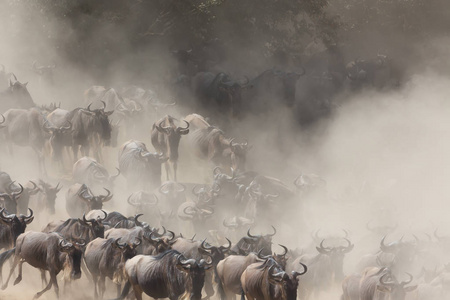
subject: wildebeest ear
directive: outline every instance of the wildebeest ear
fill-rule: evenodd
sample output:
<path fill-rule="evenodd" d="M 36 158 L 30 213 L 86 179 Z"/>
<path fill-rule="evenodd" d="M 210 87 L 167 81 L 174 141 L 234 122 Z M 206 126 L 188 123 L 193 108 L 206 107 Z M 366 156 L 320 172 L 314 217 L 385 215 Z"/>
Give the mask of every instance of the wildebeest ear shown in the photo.
<path fill-rule="evenodd" d="M 377 285 L 377 290 L 385 293 L 390 293 L 390 288 L 388 286 L 382 285 Z"/>

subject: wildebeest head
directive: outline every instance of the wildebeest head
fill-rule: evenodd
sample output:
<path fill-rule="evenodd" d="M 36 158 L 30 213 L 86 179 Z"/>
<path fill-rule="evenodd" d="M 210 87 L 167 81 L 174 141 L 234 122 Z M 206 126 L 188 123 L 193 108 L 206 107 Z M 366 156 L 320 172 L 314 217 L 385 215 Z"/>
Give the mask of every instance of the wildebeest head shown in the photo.
<path fill-rule="evenodd" d="M 140 238 L 136 237 L 134 241 L 131 243 L 120 243 L 120 237 L 115 240 L 113 245 L 118 248 L 121 252 L 124 259 L 125 260 L 127 260 L 133 257 L 137 254 L 137 252 L 136 248 L 140 245 L 142 241 Z"/>
<path fill-rule="evenodd" d="M 384 236 L 395 231 L 398 226 L 398 224 L 397 222 L 394 226 L 384 225 L 375 225 L 375 227 L 372 223 L 372 221 L 369 221 L 366 225 L 367 230 L 379 235 Z"/>
<path fill-rule="evenodd" d="M 186 123 L 186 127 L 180 127 L 175 125 L 174 122 L 176 119 L 168 115 L 163 118 L 163 119 L 159 121 L 157 125 L 154 125 L 158 132 L 164 134 L 167 138 L 166 142 L 166 146 L 168 153 L 169 159 L 172 161 L 176 161 L 178 158 L 178 149 L 180 140 L 182 135 L 185 135 L 189 133 L 189 123 L 184 120 L 182 121 Z"/>
<path fill-rule="evenodd" d="M 197 206 L 200 207 L 210 206 L 213 205 L 220 192 L 220 186 L 214 184 L 212 188 L 210 188 L 206 186 L 200 187 L 197 185 L 195 185 L 192 190 L 192 192 L 197 198 Z"/>
<path fill-rule="evenodd" d="M 9 86 L 10 90 L 18 105 L 22 108 L 27 108 L 34 107 L 35 105 L 33 100 L 27 89 L 27 86 L 28 82 L 24 83 L 20 83 L 17 79 L 17 78 L 13 73 L 9 81 Z M 12 76 L 14 79 L 14 81 L 12 81 Z"/>
<path fill-rule="evenodd" d="M 90 120 L 92 127 L 88 126 L 95 131 L 100 133 L 101 138 L 105 143 L 106 147 L 110 144 L 111 140 L 111 134 L 112 128 L 108 117 L 115 111 L 105 111 L 106 103 L 102 100 L 103 108 L 91 110 L 92 103 L 88 105 L 87 109 L 81 109 L 81 112 L 91 117 L 91 120 Z"/>
<path fill-rule="evenodd" d="M 166 202 L 168 202 L 171 208 L 174 209 L 181 203 L 185 201 L 185 196 L 184 191 L 185 193 L 186 188 L 183 184 L 172 181 L 166 181 L 160 186 L 158 191 L 163 195 L 166 197 Z"/>
<path fill-rule="evenodd" d="M 72 129 L 72 123 L 67 120 L 65 126 L 57 127 L 52 124 L 45 118 L 45 123 L 44 121 L 43 129 L 47 132 L 51 134 L 49 140 L 51 146 L 52 152 L 52 159 L 62 161 L 62 152 L 64 144 L 64 141 L 67 135 Z"/>
<path fill-rule="evenodd" d="M 66 253 L 66 257 L 65 266 L 66 269 L 70 270 L 70 279 L 79 279 L 81 276 L 81 261 L 83 252 L 83 248 L 86 244 L 85 242 L 81 243 L 76 242 L 72 243 L 67 242 L 62 238 L 58 244 L 58 250 L 61 252 Z"/>
<path fill-rule="evenodd" d="M 213 265 L 218 265 L 219 261 L 224 259 L 226 254 L 230 251 L 232 245 L 231 241 L 227 238 L 226 239 L 228 242 L 228 246 L 219 246 L 219 247 L 208 245 L 210 244 L 206 243 L 206 239 L 202 241 L 202 242 L 198 250 L 202 255 L 210 256 L 212 260 Z"/>
<path fill-rule="evenodd" d="M 197 222 L 201 224 L 207 220 L 208 218 L 212 217 L 214 213 L 214 209 L 211 207 L 205 207 L 201 208 L 196 206 L 197 205 L 188 205 L 190 206 L 186 206 L 183 210 L 183 215 L 179 215 L 180 219 L 188 221 L 189 220 L 193 222 Z"/>
<path fill-rule="evenodd" d="M 20 191 L 14 191 L 10 193 L 1 193 L 0 196 L 2 205 L 1 206 L 5 208 L 9 212 L 15 214 L 17 213 L 17 203 L 19 199 L 20 196 L 24 190 L 23 185 L 19 184 L 20 188 Z M 15 182 L 11 182 L 9 185 L 10 189 L 14 183 Z"/>
<path fill-rule="evenodd" d="M 318 175 L 314 174 L 301 174 L 295 179 L 294 184 L 297 187 L 299 191 L 304 192 L 308 192 L 317 189 L 325 189 L 327 184 L 325 180 Z"/>
<path fill-rule="evenodd" d="M 42 180 L 39 180 L 39 185 L 41 186 L 41 190 L 45 198 L 45 202 L 47 211 L 51 214 L 55 214 L 55 204 L 57 196 L 57 194 L 62 188 L 59 183 L 54 187 Z"/>
<path fill-rule="evenodd" d="M 388 273 L 381 276 L 377 285 L 377 290 L 390 295 L 389 299 L 396 300 L 404 300 L 407 292 L 414 291 L 417 287 L 417 285 L 411 286 L 406 287 L 406 285 L 412 282 L 413 278 L 412 274 L 407 273 L 409 280 L 399 283 L 395 277 Z"/>
<path fill-rule="evenodd" d="M 237 246 L 244 251 L 248 253 L 253 252 L 257 252 L 262 250 L 261 255 L 272 255 L 272 237 L 277 233 L 276 229 L 272 226 L 273 230 L 273 234 L 261 235 L 252 235 L 249 228 L 247 232 L 247 237 L 243 237 L 238 243 Z"/>
<path fill-rule="evenodd" d="M 304 270 L 302 272 L 292 271 L 291 276 L 282 270 L 276 270 L 280 272 L 274 272 L 275 264 L 269 268 L 269 282 L 280 287 L 281 292 L 283 296 L 282 298 L 288 300 L 296 300 L 297 298 L 298 280 L 298 276 L 304 275 L 308 270 L 307 266 L 300 262 Z"/>
<path fill-rule="evenodd" d="M 343 238 L 347 242 L 347 246 L 324 247 L 324 239 L 320 244 L 320 246 L 316 248 L 319 253 L 323 255 L 327 255 L 330 259 L 331 267 L 335 275 L 335 280 L 338 282 L 344 278 L 343 269 L 343 261 L 346 254 L 353 250 L 354 246 L 347 238 Z"/>
<path fill-rule="evenodd" d="M 214 80 L 213 84 L 217 84 L 218 92 L 216 99 L 218 103 L 216 104 L 220 107 L 225 108 L 230 110 L 232 117 L 237 116 L 239 117 L 240 110 L 241 104 L 242 106 L 241 93 L 242 89 L 250 87 L 249 84 L 249 79 L 245 77 L 245 80 L 239 82 L 239 81 L 232 80 L 229 76 L 224 73 L 219 73 Z"/>
<path fill-rule="evenodd" d="M 95 238 L 100 237 L 100 238 L 104 238 L 105 226 L 104 228 L 103 222 L 106 218 L 107 217 L 107 213 L 106 212 L 102 210 L 105 216 L 102 219 L 101 217 L 97 217 L 97 219 L 91 219 L 87 220 L 84 212 L 82 220 L 79 220 L 79 222 L 88 227 Z"/>
<path fill-rule="evenodd" d="M 198 260 L 192 259 L 185 259 L 183 255 L 179 254 L 177 258 L 177 267 L 179 270 L 188 274 L 188 281 L 186 285 L 186 294 L 190 294 L 190 299 L 195 300 L 201 300 L 201 292 L 204 284 L 205 278 L 205 271 L 210 269 L 213 265 L 212 262 L 207 262 L 203 259 Z"/>
<path fill-rule="evenodd" d="M 108 201 L 112 199 L 113 195 L 111 193 L 108 189 L 104 188 L 107 193 L 107 195 L 101 195 L 95 196 L 93 195 L 91 190 L 84 184 L 83 184 L 78 192 L 78 196 L 85 202 L 88 208 L 88 210 L 102 209 L 103 205 L 103 203 Z"/>
<path fill-rule="evenodd" d="M 36 73 L 41 76 L 45 75 L 50 76 L 53 72 L 53 71 L 56 67 L 56 63 L 53 62 L 52 64 L 48 65 L 38 65 L 37 61 L 34 61 L 32 65 L 32 70 Z"/>
<path fill-rule="evenodd" d="M 169 230 L 168 232 L 169 232 L 171 236 L 169 237 L 164 235 L 164 234 L 160 235 L 155 231 L 151 231 L 149 235 L 145 234 L 144 235 L 143 237 L 154 247 L 158 253 L 162 253 L 166 251 L 171 249 L 171 245 L 175 238 L 175 234 L 174 232 Z M 164 232 L 166 231 L 166 230 L 163 226 Z"/>
<path fill-rule="evenodd" d="M 229 146 L 231 150 L 231 166 L 233 170 L 240 171 L 245 171 L 246 157 L 247 153 L 251 148 L 252 147 L 248 145 L 248 141 L 246 140 L 242 143 L 237 143 L 233 141 L 236 139 L 231 139 L 229 145 Z"/>
<path fill-rule="evenodd" d="M 5 208 L 0 209 L 0 224 L 6 225 L 6 226 L 10 227 L 11 235 L 13 239 L 14 245 L 15 247 L 17 237 L 21 234 L 25 232 L 26 226 L 32 222 L 34 220 L 33 211 L 29 208 L 27 209 L 31 212 L 27 215 L 20 214 L 19 216 L 18 216 L 14 214 L 10 215 L 7 214 Z"/>

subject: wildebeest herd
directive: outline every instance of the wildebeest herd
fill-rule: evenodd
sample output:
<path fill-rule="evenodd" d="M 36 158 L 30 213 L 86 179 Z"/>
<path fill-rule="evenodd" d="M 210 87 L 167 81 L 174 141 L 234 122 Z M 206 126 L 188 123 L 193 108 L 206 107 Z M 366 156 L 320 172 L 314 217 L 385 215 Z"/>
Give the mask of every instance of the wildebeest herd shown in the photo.
<path fill-rule="evenodd" d="M 450 268 L 445 262 L 450 246 L 450 239 L 435 232 L 434 237 L 420 238 L 416 235 L 388 242 L 398 229 L 396 225 L 368 220 L 366 240 L 370 240 L 372 249 L 358 248 L 358 262 L 349 273 L 347 259 L 358 246 L 358 240 L 345 229 L 322 235 L 319 227 L 312 232 L 310 242 L 290 237 L 298 230 L 289 219 L 293 214 L 301 219 L 305 205 L 326 197 L 327 181 L 315 174 L 299 174 L 288 183 L 277 178 L 247 169 L 247 158 L 252 149 L 251 138 L 232 138 L 226 133 L 233 127 L 233 121 L 249 114 L 266 115 L 277 106 L 287 106 L 303 127 L 338 108 L 335 98 L 345 89 L 353 90 L 365 87 L 383 88 L 394 81 L 388 57 L 379 56 L 372 60 L 357 60 L 341 67 L 330 65 L 324 69 L 318 68 L 313 60 L 297 73 L 270 69 L 251 79 L 236 80 L 224 73 L 200 72 L 191 77 L 183 75 L 172 84 L 178 101 L 160 101 L 154 91 L 133 86 L 118 89 L 93 86 L 84 91 L 84 104 L 70 110 L 55 104 L 37 106 L 27 89 L 14 74 L 1 71 L 1 79 L 10 85 L 0 95 L 1 121 L 0 130 L 8 149 L 3 156 L 12 155 L 17 146 L 30 147 L 36 154 L 40 178 L 18 183 L 3 169 L 0 176 L 0 267 L 8 269 L 7 277 L 2 277 L 2 290 L 7 289 L 11 277 L 15 276 L 14 285 L 21 283 L 23 277 L 36 275 L 22 272 L 24 262 L 39 270 L 44 289 L 36 294 L 36 299 L 52 287 L 59 296 L 58 281 L 63 280 L 68 290 L 71 282 L 84 277 L 88 278 L 89 298 L 100 299 L 116 294 L 117 299 L 140 298 L 145 294 L 153 298 L 186 299 L 268 299 L 319 299 L 329 291 L 342 286 L 341 300 L 367 300 L 442 299 L 448 296 Z M 206 180 L 199 180 L 202 169 L 180 169 L 180 149 L 206 162 Z M 50 76 L 57 65 L 41 66 L 33 62 L 32 69 L 40 75 Z M 58 200 L 64 204 L 68 218 L 61 220 L 55 213 Z M 189 107 L 191 113 L 176 117 L 179 104 Z M 135 132 L 145 127 L 146 141 L 135 139 Z M 182 98 L 194 99 L 187 104 L 180 103 Z M 118 158 L 111 163 L 110 152 Z M 266 233 L 256 235 L 256 227 Z M 212 119 L 204 117 L 205 113 L 212 113 Z M 187 147 L 179 148 L 183 139 Z M 274 239 L 280 246 L 272 247 Z M 71 299 L 66 292 L 63 299 Z M 37 222 L 42 228 L 33 227 Z"/>

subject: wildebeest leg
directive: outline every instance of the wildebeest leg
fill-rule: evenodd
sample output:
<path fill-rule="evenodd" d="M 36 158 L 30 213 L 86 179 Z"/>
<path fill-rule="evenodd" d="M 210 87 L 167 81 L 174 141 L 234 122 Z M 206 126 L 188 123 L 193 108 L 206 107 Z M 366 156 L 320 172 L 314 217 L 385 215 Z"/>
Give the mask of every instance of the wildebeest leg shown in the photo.
<path fill-rule="evenodd" d="M 41 272 L 41 278 L 42 286 L 46 286 L 48 283 L 46 277 L 46 275 L 45 270 L 40 270 Z"/>
<path fill-rule="evenodd" d="M 18 276 L 14 282 L 13 286 L 14 285 L 15 285 L 19 283 L 22 279 L 22 266 L 24 261 L 22 260 L 20 260 L 18 264 L 19 273 Z"/>
<path fill-rule="evenodd" d="M 121 289 L 121 284 L 119 283 L 120 284 L 116 284 L 117 292 L 117 297 L 121 296 L 120 295 Z"/>
<path fill-rule="evenodd" d="M 74 145 L 72 146 L 73 154 L 73 160 L 75 163 L 78 159 L 77 160 L 78 151 L 78 147 L 80 146 L 76 145 Z"/>
<path fill-rule="evenodd" d="M 249 293 L 245 294 L 244 291 L 242 291 L 241 294 L 241 300 L 245 300 L 247 297 L 247 300 L 253 300 L 255 299 L 248 294 Z"/>
<path fill-rule="evenodd" d="M 166 180 L 169 181 L 169 166 L 170 168 L 169 163 L 167 160 L 164 164 L 166 172 Z"/>
<path fill-rule="evenodd" d="M 105 276 L 101 276 L 98 282 L 98 287 L 100 294 L 100 299 L 103 299 L 104 294 L 106 289 L 105 284 Z"/>
<path fill-rule="evenodd" d="M 7 288 L 9 281 L 15 269 L 15 268 L 19 262 L 20 261 L 20 257 L 16 256 L 15 255 L 14 261 L 11 267 L 9 275 L 5 283 L 3 284 L 2 289 L 3 290 Z"/>
<path fill-rule="evenodd" d="M 142 300 L 142 295 L 143 291 L 139 285 L 140 284 L 133 284 L 133 288 L 136 299 L 137 300 Z M 172 300 L 173 299 L 169 297 L 169 299 L 170 299 Z M 174 300 L 178 299 L 176 298 L 174 298 Z"/>
<path fill-rule="evenodd" d="M 172 164 L 173 164 L 174 180 L 176 183 L 177 181 L 177 162 L 173 162 Z"/>
<path fill-rule="evenodd" d="M 33 299 L 37 299 L 44 293 L 49 290 L 52 286 L 53 285 L 55 285 L 55 290 L 56 296 L 59 300 L 59 289 L 55 272 L 50 272 L 50 280 L 47 286 L 41 291 L 36 294 Z"/>

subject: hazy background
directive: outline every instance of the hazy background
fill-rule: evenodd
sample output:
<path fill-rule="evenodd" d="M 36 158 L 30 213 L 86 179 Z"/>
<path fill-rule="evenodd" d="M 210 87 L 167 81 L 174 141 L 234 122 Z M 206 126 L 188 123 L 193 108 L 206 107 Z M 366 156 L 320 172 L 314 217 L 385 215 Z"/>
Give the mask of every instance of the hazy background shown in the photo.
<path fill-rule="evenodd" d="M 253 147 L 248 156 L 248 169 L 281 179 L 292 188 L 294 179 L 301 173 L 319 173 L 327 182 L 326 198 L 306 199 L 303 211 L 294 210 L 283 221 L 275 242 L 294 248 L 309 245 L 311 232 L 320 228 L 327 233 L 339 233 L 342 227 L 349 230 L 356 247 L 344 269 L 349 270 L 366 250 L 357 243 L 366 234 L 365 225 L 368 221 L 400 224 L 397 235 L 426 232 L 431 233 L 438 227 L 442 234 L 450 234 L 448 214 L 450 191 L 450 125 L 449 118 L 450 72 L 449 54 L 450 2 L 443 0 L 422 0 L 400 1 L 369 0 L 293 1 L 286 0 L 210 1 L 183 0 L 143 1 L 4 0 L 0 5 L 0 62 L 22 82 L 29 82 L 28 89 L 37 104 L 59 102 L 68 109 L 84 105 L 83 91 L 93 85 L 120 87 L 132 84 L 155 90 L 162 100 L 174 98 L 170 85 L 178 73 L 178 65 L 172 51 L 189 48 L 206 70 L 227 72 L 237 78 L 244 76 L 252 77 L 275 66 L 288 71 L 296 71 L 313 56 L 334 45 L 340 49 L 345 61 L 385 54 L 391 58 L 402 78 L 400 87 L 390 90 L 366 90 L 342 95 L 340 108 L 329 118 L 308 129 L 302 128 L 291 120 L 286 109 L 281 108 L 267 117 L 250 117 L 232 124 L 229 135 L 248 138 Z M 12 160 L 4 155 L 0 160 L 2 169 L 19 181 L 25 181 L 38 176 L 31 150 L 21 148 Z M 211 181 L 209 166 L 192 158 L 183 138 L 180 148 L 179 181 Z M 53 86 L 39 80 L 31 69 L 34 60 L 42 64 L 56 63 Z M 127 193 L 120 189 L 125 184 L 119 180 L 113 209 L 125 209 Z M 107 167 L 112 172 L 117 165 L 117 149 L 107 149 Z M 178 98 L 175 118 L 194 112 Z M 58 197 L 59 217 L 65 218 L 64 195 L 62 191 Z M 144 140 L 150 148 L 150 128 L 142 128 Z M 41 298 L 53 299 L 52 290 Z M 30 227 L 36 231 L 46 220 Z M 52 180 L 59 180 L 60 174 L 51 174 Z M 33 282 L 32 290 L 38 290 L 40 285 Z M 328 299 L 338 299 L 338 291 Z"/>

